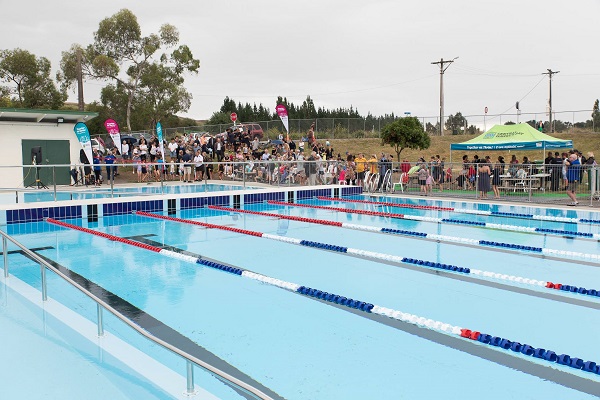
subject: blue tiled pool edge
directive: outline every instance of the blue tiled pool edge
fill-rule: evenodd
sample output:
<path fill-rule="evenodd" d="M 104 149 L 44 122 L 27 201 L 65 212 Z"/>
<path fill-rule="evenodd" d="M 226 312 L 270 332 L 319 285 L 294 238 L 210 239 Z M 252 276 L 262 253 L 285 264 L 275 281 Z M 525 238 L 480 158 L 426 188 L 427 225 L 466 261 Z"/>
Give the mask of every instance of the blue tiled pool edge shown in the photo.
<path fill-rule="evenodd" d="M 324 188 L 296 188 L 276 189 L 265 191 L 252 189 L 237 193 L 233 192 L 225 194 L 219 192 L 197 193 L 186 195 L 161 195 L 153 196 L 149 201 L 147 196 L 142 200 L 135 200 L 131 196 L 125 202 L 120 199 L 98 199 L 88 200 L 83 204 L 72 204 L 75 202 L 60 202 L 70 204 L 43 207 L 38 204 L 22 204 L 22 207 L 9 209 L 0 211 L 0 225 L 7 225 L 32 222 L 42 222 L 45 218 L 64 219 L 82 218 L 87 219 L 95 219 L 108 216 L 128 214 L 134 211 L 163 212 L 185 209 L 199 208 L 210 205 L 241 207 L 245 204 L 261 203 L 268 200 L 283 201 L 294 201 L 308 199 L 318 196 L 330 196 L 335 197 L 362 194 L 362 188 L 354 186 L 331 186 Z"/>

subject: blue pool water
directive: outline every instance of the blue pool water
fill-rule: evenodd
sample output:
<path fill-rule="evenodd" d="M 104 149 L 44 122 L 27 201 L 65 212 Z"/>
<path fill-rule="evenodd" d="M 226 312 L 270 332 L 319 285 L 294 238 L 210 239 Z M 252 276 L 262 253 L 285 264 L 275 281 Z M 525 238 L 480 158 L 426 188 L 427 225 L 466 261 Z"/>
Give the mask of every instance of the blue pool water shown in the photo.
<path fill-rule="evenodd" d="M 195 184 L 181 184 L 174 182 L 167 182 L 161 187 L 160 183 L 144 184 L 132 187 L 115 187 L 113 190 L 114 197 L 165 194 L 180 194 L 210 192 L 229 190 L 239 190 L 246 189 L 241 185 L 211 184 L 193 183 Z M 110 186 L 106 185 L 98 188 L 91 187 L 80 190 L 62 190 L 56 192 L 56 201 L 93 199 L 104 198 L 111 198 L 111 193 Z M 48 201 L 54 201 L 54 192 L 51 190 L 37 190 L 35 191 L 22 193 L 22 199 L 20 202 L 30 203 Z M 12 202 L 14 200 L 14 195 L 6 197 Z M 261 189 L 256 187 L 252 187 L 252 189 Z"/>
<path fill-rule="evenodd" d="M 28 247 L 49 247 L 38 252 L 82 276 L 161 321 L 287 399 L 388 399 L 405 398 L 524 399 L 553 398 L 590 399 L 594 396 L 467 353 L 301 295 L 235 275 L 189 263 L 87 234 L 42 223 L 12 229 L 16 238 Z M 105 218 L 97 224 L 68 221 L 122 237 L 143 235 L 147 239 L 265 275 L 528 344 L 600 362 L 600 323 L 598 309 L 448 278 L 375 261 L 236 233 L 133 215 Z M 381 234 L 231 212 L 197 209 L 182 211 L 176 217 L 400 256 L 422 259 L 506 274 L 600 289 L 600 265 L 535 257 L 476 247 Z M 322 210 L 258 204 L 244 207 L 249 210 L 478 239 L 490 240 L 598 254 L 600 245 L 597 241 L 360 215 Z M 598 219 L 597 214 L 573 210 L 534 209 L 514 206 L 475 205 L 468 203 L 440 203 L 412 200 L 414 204 L 439 205 L 510 212 Z M 599 233 L 600 225 L 565 223 L 463 214 L 460 219 Z M 64 304 L 76 304 L 71 308 L 90 321 L 95 321 L 95 308 L 55 277 L 49 277 L 49 296 Z M 106 329 L 130 341 L 181 375 L 185 372 L 181 362 L 147 344 L 109 317 Z M 335 206 L 355 210 L 374 210 L 425 216 L 457 217 L 450 212 L 382 207 L 364 204 L 311 200 L 303 204 Z M 11 275 L 39 289 L 39 269 L 20 254 L 10 254 Z M 217 397 L 230 399 L 239 396 L 217 381 L 203 375 L 202 384 Z M 570 374 L 600 384 L 600 376 L 553 364 L 560 374 Z M 150 398 L 172 398 L 148 383 L 141 385 Z M 600 298 L 561 292 L 565 299 L 582 299 L 598 306 Z M 132 389 L 124 383 L 116 385 L 125 397 Z M 532 363 L 547 366 L 546 360 L 529 359 Z M 549 289 L 534 289 L 542 294 Z"/>

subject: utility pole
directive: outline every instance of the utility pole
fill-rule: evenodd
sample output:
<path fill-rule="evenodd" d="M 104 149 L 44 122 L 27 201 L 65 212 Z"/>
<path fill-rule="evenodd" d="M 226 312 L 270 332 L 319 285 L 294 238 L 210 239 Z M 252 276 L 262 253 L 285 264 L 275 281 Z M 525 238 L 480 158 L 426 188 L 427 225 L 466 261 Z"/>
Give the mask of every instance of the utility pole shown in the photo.
<path fill-rule="evenodd" d="M 431 62 L 431 64 L 438 64 L 440 68 L 440 136 L 443 136 L 444 128 L 443 130 L 444 118 L 444 105 L 443 82 L 443 77 L 444 73 L 448 68 L 458 57 L 453 58 L 455 59 L 449 60 L 444 60 L 442 57 L 441 60 L 437 62 Z M 444 65 L 449 64 L 446 66 Z"/>
<path fill-rule="evenodd" d="M 543 73 L 544 75 L 548 75 L 549 79 L 549 98 L 548 102 L 549 112 L 550 134 L 551 133 L 553 132 L 552 115 L 552 76 L 560 72 L 561 71 L 552 71 L 551 69 L 547 69 L 548 72 Z"/>

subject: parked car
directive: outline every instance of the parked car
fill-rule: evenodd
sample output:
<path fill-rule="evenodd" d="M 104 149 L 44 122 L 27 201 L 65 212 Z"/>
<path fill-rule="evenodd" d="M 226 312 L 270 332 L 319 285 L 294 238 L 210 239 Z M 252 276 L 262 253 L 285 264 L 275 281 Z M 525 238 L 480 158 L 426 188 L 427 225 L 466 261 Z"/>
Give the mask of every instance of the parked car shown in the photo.
<path fill-rule="evenodd" d="M 92 138 L 91 141 L 92 149 L 96 149 L 100 154 L 105 154 L 105 147 L 103 141 L 95 138 Z"/>
<path fill-rule="evenodd" d="M 264 133 L 262 128 L 259 124 L 255 123 L 243 123 L 230 127 L 234 130 L 242 128 L 246 133 L 249 129 L 250 131 L 250 135 L 253 140 L 255 136 L 262 140 Z"/>

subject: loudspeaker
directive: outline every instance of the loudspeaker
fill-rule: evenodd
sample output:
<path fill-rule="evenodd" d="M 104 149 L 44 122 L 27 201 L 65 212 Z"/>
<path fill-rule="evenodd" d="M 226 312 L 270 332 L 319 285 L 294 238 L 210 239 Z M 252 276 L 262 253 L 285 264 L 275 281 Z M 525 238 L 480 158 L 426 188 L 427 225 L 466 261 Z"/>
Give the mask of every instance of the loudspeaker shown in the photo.
<path fill-rule="evenodd" d="M 41 146 L 36 146 L 31 148 L 31 155 L 32 163 L 34 163 L 37 165 L 41 165 L 42 163 L 42 150 Z"/>

